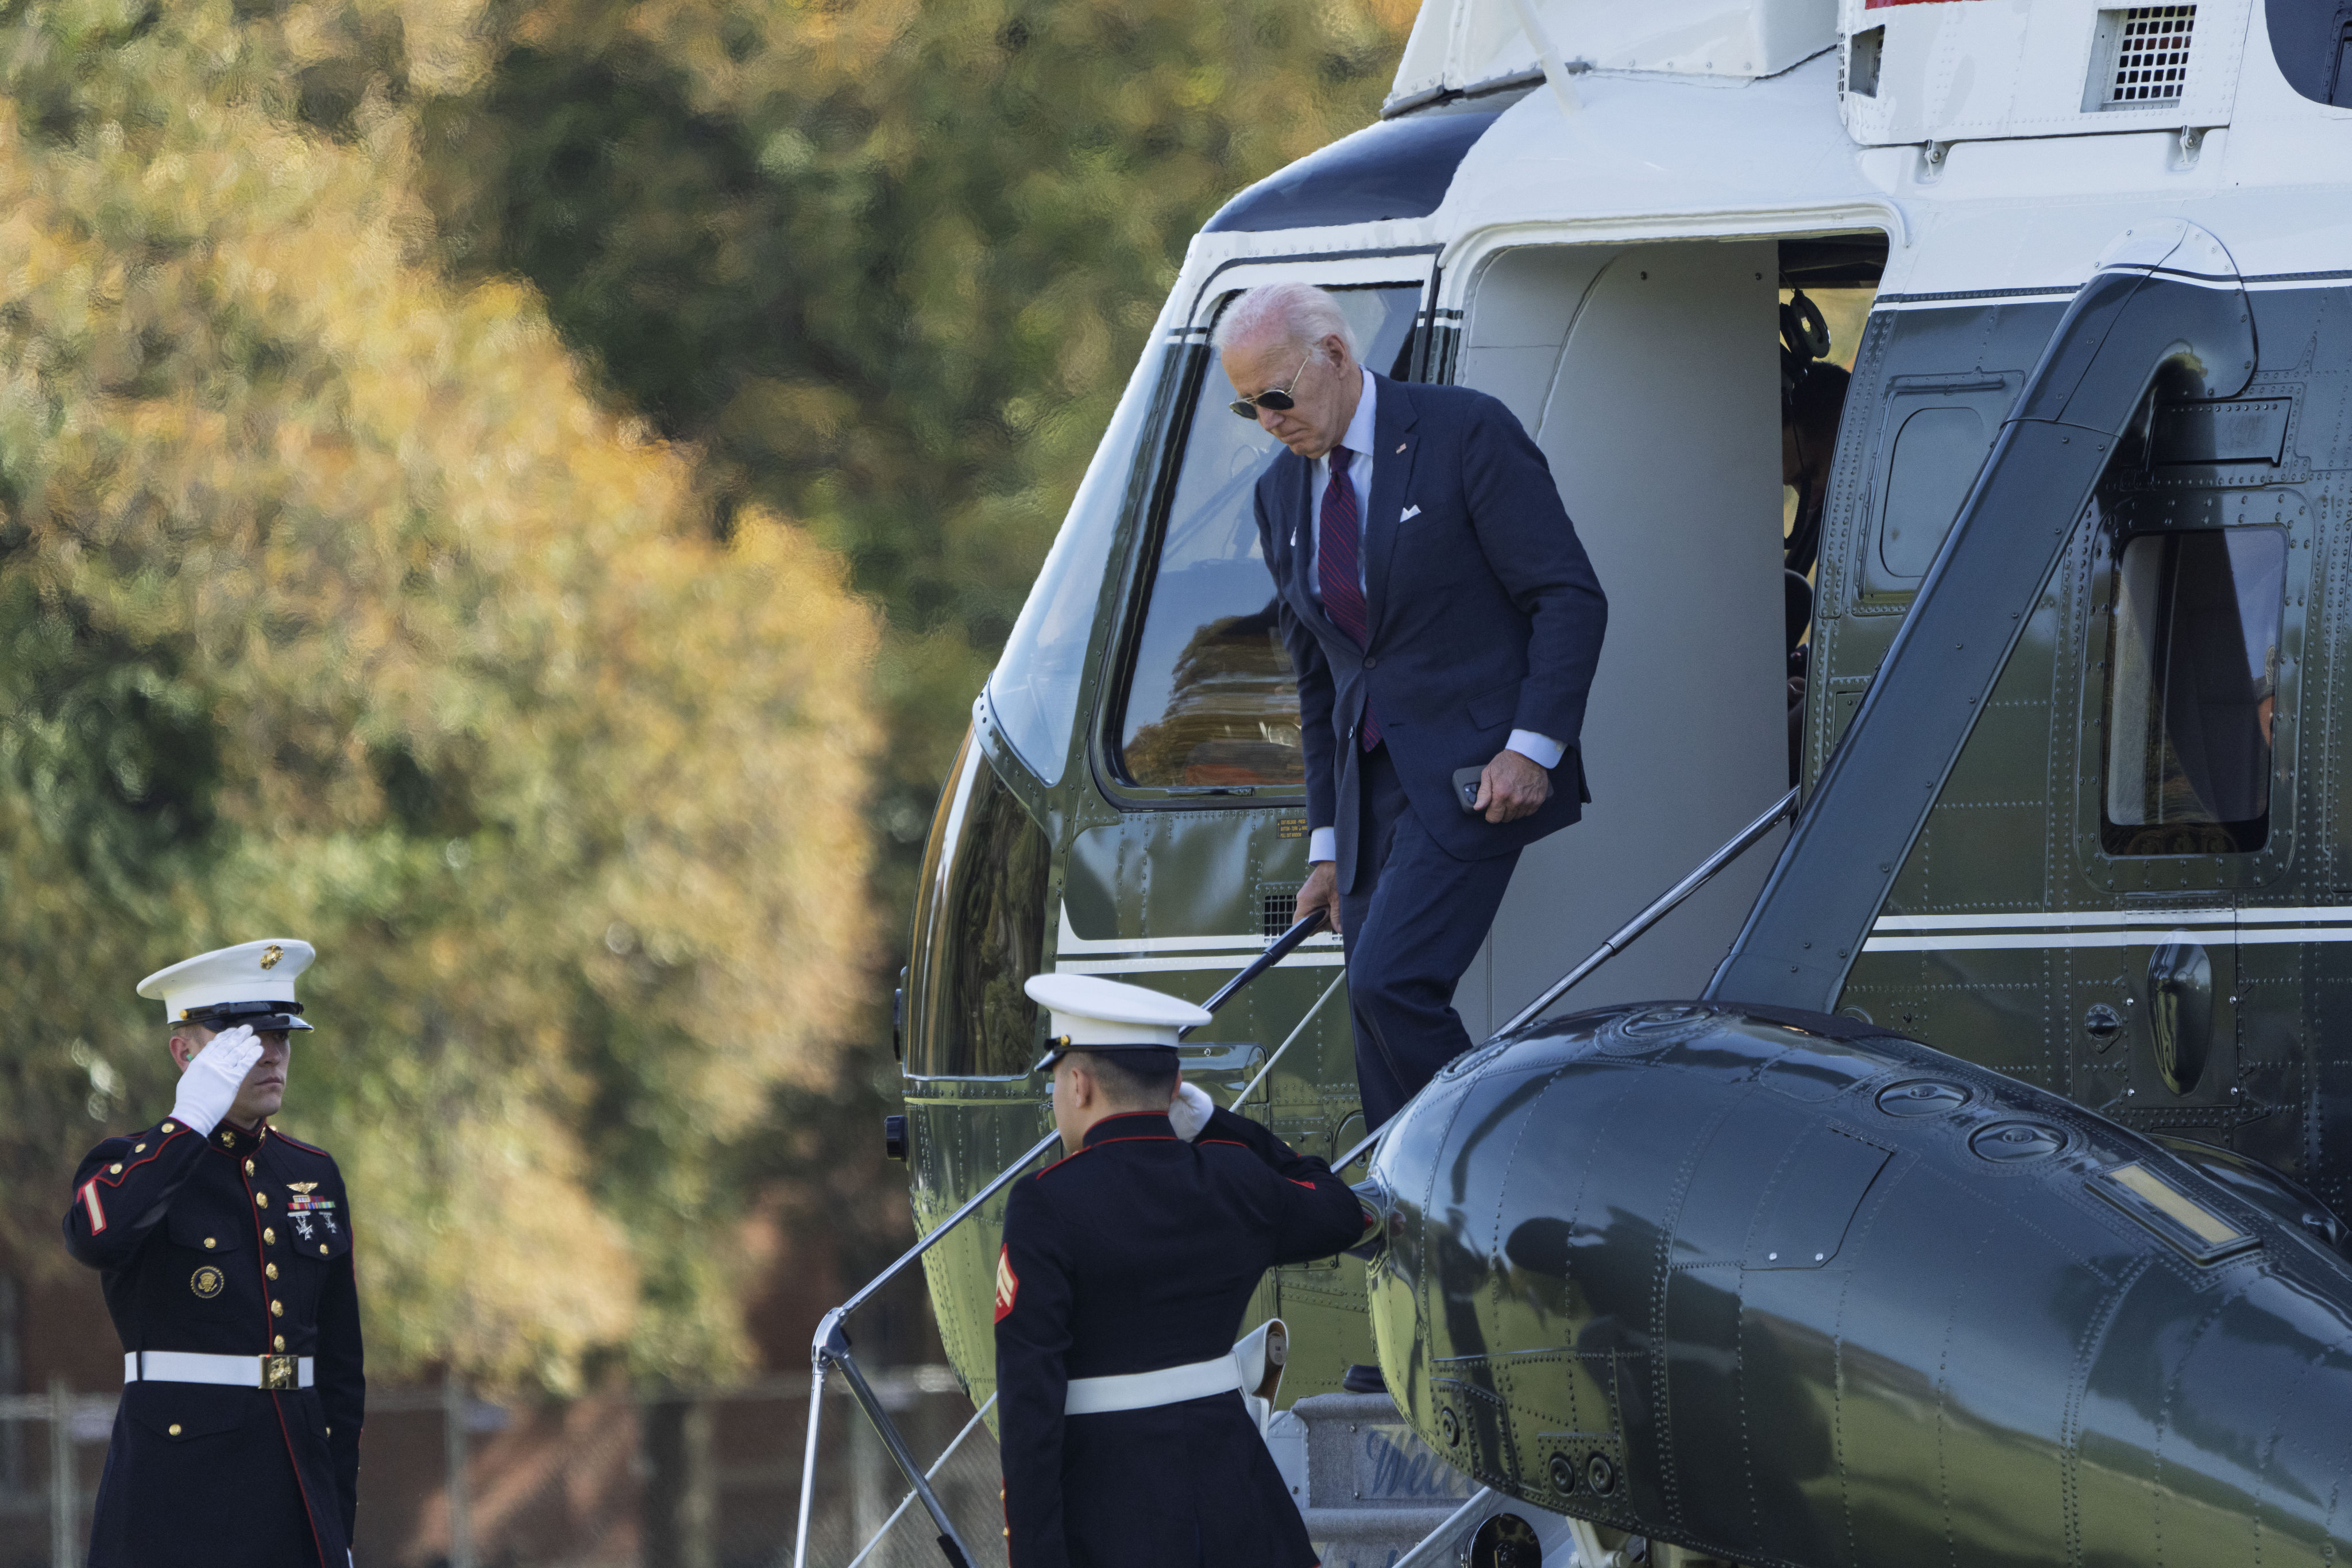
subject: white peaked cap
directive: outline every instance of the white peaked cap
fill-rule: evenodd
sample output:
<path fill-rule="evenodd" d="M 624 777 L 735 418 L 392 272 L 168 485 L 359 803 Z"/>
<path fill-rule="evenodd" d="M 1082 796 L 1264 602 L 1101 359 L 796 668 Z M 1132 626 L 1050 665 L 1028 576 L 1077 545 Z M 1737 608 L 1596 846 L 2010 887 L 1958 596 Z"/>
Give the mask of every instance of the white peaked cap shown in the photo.
<path fill-rule="evenodd" d="M 1050 1034 L 1068 1041 L 1067 1048 L 1161 1047 L 1173 1049 L 1179 1043 L 1178 1030 L 1207 1024 L 1213 1016 L 1206 1009 L 1146 988 L 1087 975 L 1054 973 L 1033 976 L 1024 984 L 1027 995 L 1051 1010 Z"/>
<path fill-rule="evenodd" d="M 227 1004 L 286 1004 L 292 1012 L 296 978 L 312 963 L 316 955 L 311 943 L 292 938 L 268 938 L 205 952 L 150 974 L 139 983 L 137 994 L 163 1002 L 167 1024 L 185 1021 L 192 1012 Z M 310 1028 L 296 1016 L 289 1021 L 293 1028 Z"/>

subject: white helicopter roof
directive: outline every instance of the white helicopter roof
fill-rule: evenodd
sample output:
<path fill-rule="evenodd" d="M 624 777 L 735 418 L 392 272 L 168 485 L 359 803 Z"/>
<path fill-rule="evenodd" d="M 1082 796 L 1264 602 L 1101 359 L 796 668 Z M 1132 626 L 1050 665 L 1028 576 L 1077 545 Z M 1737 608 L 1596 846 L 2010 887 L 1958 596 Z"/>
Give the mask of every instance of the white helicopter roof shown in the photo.
<path fill-rule="evenodd" d="M 1773 75 L 1838 42 L 1838 0 L 1425 0 L 1402 53 L 1387 113 L 1441 93 L 1471 90 L 1542 70 L 1548 52 L 1559 67 L 1748 79 Z"/>

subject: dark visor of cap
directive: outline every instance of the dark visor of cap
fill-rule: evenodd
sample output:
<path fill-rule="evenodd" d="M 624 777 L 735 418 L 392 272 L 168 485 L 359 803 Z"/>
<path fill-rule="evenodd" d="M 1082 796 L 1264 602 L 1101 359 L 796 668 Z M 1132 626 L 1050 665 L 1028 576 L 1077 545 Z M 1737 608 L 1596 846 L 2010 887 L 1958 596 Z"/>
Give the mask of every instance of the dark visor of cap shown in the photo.
<path fill-rule="evenodd" d="M 1049 1038 L 1045 1054 L 1032 1070 L 1035 1072 L 1048 1071 L 1063 1056 L 1074 1053 L 1099 1054 L 1141 1052 L 1164 1052 L 1171 1059 L 1178 1057 L 1177 1047 L 1160 1042 L 1123 1042 L 1072 1044 L 1065 1036 Z"/>
<path fill-rule="evenodd" d="M 181 1021 L 220 1031 L 238 1026 L 250 1026 L 257 1033 L 312 1030 L 313 1026 L 301 1019 L 302 1005 L 294 1001 L 274 1000 L 219 1003 L 184 1010 Z"/>

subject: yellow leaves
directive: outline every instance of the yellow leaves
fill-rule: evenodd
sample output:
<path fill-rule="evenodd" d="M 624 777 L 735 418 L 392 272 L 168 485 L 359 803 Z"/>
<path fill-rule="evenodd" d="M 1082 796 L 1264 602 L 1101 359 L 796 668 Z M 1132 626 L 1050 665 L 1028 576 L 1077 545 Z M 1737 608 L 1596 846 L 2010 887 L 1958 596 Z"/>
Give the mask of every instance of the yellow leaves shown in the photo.
<path fill-rule="evenodd" d="M 81 709 L 130 737 L 106 767 L 142 803 L 176 766 L 220 827 L 140 867 L 152 902 L 111 904 L 71 869 L 86 847 L 29 805 L 25 773 L 0 767 L 0 858 L 83 900 L 49 948 L 24 895 L 0 926 L 8 967 L 55 986 L 44 1016 L 86 1011 L 88 1038 L 116 1037 L 138 965 L 270 929 L 297 929 L 322 950 L 291 1115 L 345 1160 L 366 1234 L 370 1333 L 391 1369 L 449 1358 L 481 1376 L 563 1383 L 594 1352 L 619 1346 L 680 1375 L 728 1367 L 740 1352 L 724 1216 L 705 1169 L 779 1082 L 824 1078 L 872 937 L 863 893 L 876 626 L 833 557 L 782 519 L 748 509 L 723 542 L 709 532 L 692 459 L 594 401 L 530 287 L 500 278 L 461 288 L 420 265 L 415 161 L 399 124 L 339 139 L 289 123 L 247 68 L 383 69 L 390 19 L 445 72 L 470 70 L 472 8 L 434 0 L 318 0 L 243 30 L 210 9 L 170 13 L 138 58 L 97 48 L 79 67 L 129 111 L 58 144 L 27 138 L 16 101 L 0 98 L 0 468 L 23 542 L 0 577 L 0 638 L 48 612 L 146 670 L 150 702 L 192 712 L 211 760 L 135 746 L 134 709 L 101 691 Z M 850 417 L 822 385 L 779 385 L 774 395 L 815 423 Z M 18 683 L 0 702 L 0 761 L 31 721 Z M 137 962 L 89 932 L 142 920 Z M 606 1179 L 615 1148 L 627 1150 L 636 1186 Z"/>

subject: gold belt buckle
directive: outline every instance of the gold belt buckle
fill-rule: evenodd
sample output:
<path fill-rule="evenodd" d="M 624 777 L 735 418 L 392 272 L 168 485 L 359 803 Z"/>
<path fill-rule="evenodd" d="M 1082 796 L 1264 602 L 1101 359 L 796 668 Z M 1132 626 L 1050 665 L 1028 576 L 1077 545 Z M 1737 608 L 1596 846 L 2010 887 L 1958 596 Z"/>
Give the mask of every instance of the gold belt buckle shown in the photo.
<path fill-rule="evenodd" d="M 298 1361 L 295 1356 L 285 1354 L 265 1354 L 260 1357 L 261 1388 L 266 1391 L 293 1390 L 298 1388 Z"/>

